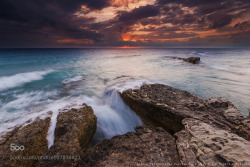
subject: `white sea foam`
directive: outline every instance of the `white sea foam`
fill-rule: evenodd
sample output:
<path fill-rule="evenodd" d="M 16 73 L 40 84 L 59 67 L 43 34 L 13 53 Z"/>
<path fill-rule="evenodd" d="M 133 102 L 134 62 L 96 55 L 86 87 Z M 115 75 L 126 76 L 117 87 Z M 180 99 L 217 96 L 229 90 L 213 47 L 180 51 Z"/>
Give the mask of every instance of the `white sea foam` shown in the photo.
<path fill-rule="evenodd" d="M 50 126 L 47 135 L 48 145 L 48 149 L 54 144 L 55 132 L 57 121 L 58 114 L 61 112 L 65 112 L 72 108 L 80 108 L 82 103 L 86 103 L 92 107 L 95 113 L 98 118 L 97 131 L 97 135 L 101 135 L 102 137 L 98 136 L 96 140 L 101 140 L 106 138 L 110 138 L 114 136 L 119 134 L 123 134 L 130 131 L 134 131 L 134 127 L 142 124 L 142 122 L 138 116 L 124 103 L 119 94 L 118 91 L 123 91 L 131 88 L 135 89 L 140 87 L 144 83 L 152 83 L 145 80 L 132 80 L 128 81 L 114 85 L 107 90 L 105 96 L 101 98 L 99 97 L 77 96 L 79 97 L 66 97 L 56 100 L 47 100 L 46 103 L 48 104 L 39 110 L 29 113 L 22 114 L 18 114 L 17 117 L 8 118 L 8 121 L 1 123 L 0 133 L 0 137 L 5 133 L 12 130 L 16 126 L 22 125 L 23 127 L 31 123 L 38 117 L 43 119 L 50 116 L 51 118 Z M 18 95 L 19 99 L 14 100 L 5 105 L 4 108 L 5 109 L 12 106 L 20 106 L 20 109 L 28 106 L 40 100 L 39 97 L 44 95 L 44 93 L 36 93 L 37 97 L 32 93 L 25 93 L 21 95 Z M 52 115 L 47 113 L 51 110 Z M 24 104 L 26 100 L 28 104 Z M 6 118 L 8 117 L 2 116 Z"/>
<path fill-rule="evenodd" d="M 117 90 L 117 91 L 122 93 L 124 91 L 130 89 L 138 89 L 144 84 L 152 84 L 156 83 L 161 84 L 166 84 L 170 85 L 168 83 L 160 81 L 149 80 L 141 79 L 132 78 L 129 80 L 120 82 L 113 85 L 108 88 L 108 90 L 113 90 L 111 89 Z"/>
<path fill-rule="evenodd" d="M 62 82 L 64 83 L 62 84 L 66 84 L 70 83 L 84 80 L 83 76 L 77 76 L 72 78 L 66 79 Z"/>
<path fill-rule="evenodd" d="M 232 71 L 227 68 L 218 66 L 209 66 L 212 68 L 223 71 Z"/>
<path fill-rule="evenodd" d="M 95 142 L 105 139 L 113 137 L 113 136 L 123 134 L 127 132 L 133 132 L 135 127 L 143 124 L 140 118 L 125 104 L 120 96 L 119 92 L 122 92 L 128 89 L 138 89 L 144 84 L 160 83 L 157 81 L 150 81 L 142 79 L 133 79 L 117 83 L 107 88 L 105 92 L 105 96 L 102 100 L 94 97 L 85 97 L 83 101 L 92 107 L 97 117 L 97 130 L 96 134 L 94 138 Z"/>
<path fill-rule="evenodd" d="M 65 103 L 70 104 L 71 107 L 73 103 L 78 105 L 73 108 L 79 108 L 81 103 L 86 103 L 92 107 L 97 118 L 97 132 L 95 136 L 95 141 L 98 141 L 112 137 L 119 134 L 123 134 L 127 132 L 134 131 L 134 127 L 142 124 L 142 122 L 138 116 L 124 103 L 119 94 L 118 91 L 122 91 L 131 88 L 135 89 L 140 87 L 144 83 L 150 83 L 145 80 L 136 80 L 130 81 L 114 85 L 111 90 L 111 86 L 108 90 L 107 88 L 106 95 L 102 98 L 94 96 L 92 97 L 87 96 L 83 96 L 73 99 L 75 100 L 64 98 L 56 101 L 52 103 L 48 106 L 53 113 L 51 119 L 51 124 L 49 128 L 47 139 L 49 148 L 54 144 L 55 130 L 57 119 L 58 114 L 61 112 L 67 111 L 67 106 L 62 107 Z"/>
<path fill-rule="evenodd" d="M 47 99 L 49 97 L 55 96 L 57 93 L 57 91 L 46 92 L 42 91 L 35 91 L 33 92 L 29 92 L 21 94 L 14 95 L 15 99 L 4 104 L 0 108 L 1 112 L 10 110 L 11 109 L 19 110 L 23 109 L 27 107 L 34 106 L 39 104 L 43 101 Z M 0 121 L 1 123 L 1 119 L 0 117 Z"/>
<path fill-rule="evenodd" d="M 134 131 L 134 127 L 142 124 L 142 122 L 138 116 L 124 103 L 119 94 L 116 90 L 110 90 L 108 94 L 106 95 L 104 99 L 100 99 L 96 97 L 85 97 L 83 100 L 89 105 L 93 108 L 94 112 L 98 119 L 97 120 L 97 131 L 94 138 L 95 142 L 96 142 L 100 141 L 104 139 L 108 139 L 116 135 L 125 134 L 123 133 Z"/>
<path fill-rule="evenodd" d="M 25 126 L 29 124 L 34 121 L 37 117 L 43 118 L 47 117 L 47 112 L 43 111 L 35 111 L 31 113 L 26 113 L 18 116 L 18 118 L 9 119 L 9 120 L 4 122 L 0 124 L 0 140 L 3 135 L 12 130 L 17 126 Z M 1 116 L 6 115 L 7 117 L 7 113 L 2 113 L 1 111 Z M 14 117 L 16 116 L 11 115 Z M 10 114 L 9 112 L 8 114 Z"/>
<path fill-rule="evenodd" d="M 16 93 L 18 92 L 13 92 L 12 95 L 13 100 L 10 101 L 6 103 L 1 102 L 3 103 L 0 106 L 0 123 L 6 122 L 9 120 L 17 119 L 28 112 L 40 110 L 44 104 L 50 102 L 50 97 L 57 95 L 57 91 L 43 92 L 45 91 L 35 91 L 33 92 L 28 92 L 21 94 Z M 1 132 L 2 131 L 0 127 L 0 134 Z M 9 94 L 6 94 L 6 96 L 9 96 Z"/>
<path fill-rule="evenodd" d="M 18 95 L 19 99 L 17 99 L 11 102 L 4 105 L 1 109 L 1 118 L 5 119 L 1 121 L 0 126 L 0 140 L 3 135 L 12 130 L 17 126 L 21 126 L 22 127 L 26 126 L 34 121 L 38 117 L 42 119 L 46 118 L 50 116 L 51 116 L 51 120 L 50 125 L 48 132 L 47 138 L 48 142 L 48 147 L 52 146 L 54 142 L 54 133 L 57 121 L 57 117 L 60 112 L 64 112 L 69 110 L 71 107 L 78 108 L 79 108 L 83 101 L 83 97 L 66 97 L 61 99 L 55 100 L 49 100 L 49 99 L 45 102 L 48 104 L 36 110 L 27 113 L 25 109 L 24 108 L 29 106 L 30 105 L 35 104 L 39 104 L 39 97 L 42 98 L 41 96 L 45 95 L 47 93 L 43 93 L 39 92 L 36 94 L 37 96 L 32 97 L 35 93 L 33 92 L 31 93 L 27 93 L 20 95 Z M 12 105 L 16 108 L 20 108 L 20 111 L 11 113 L 3 110 L 7 110 Z M 48 114 L 51 110 L 52 114 L 52 115 Z M 27 104 L 24 104 L 26 100 Z"/>
<path fill-rule="evenodd" d="M 47 74 L 52 72 L 54 70 L 48 70 L 46 71 L 37 71 L 33 72 L 21 73 L 9 76 L 0 77 L 0 91 L 15 87 L 20 86 L 24 84 L 32 81 L 39 80 L 43 79 L 43 76 Z"/>
<path fill-rule="evenodd" d="M 109 89 L 114 89 L 120 92 L 122 92 L 128 89 L 139 89 L 143 84 L 147 84 L 151 83 L 151 82 L 147 80 L 137 79 L 135 80 L 131 80 L 117 83 L 111 86 Z"/>
<path fill-rule="evenodd" d="M 80 108 L 83 101 L 82 100 L 83 97 L 79 97 L 73 98 L 67 97 L 69 98 L 64 98 L 57 100 L 52 103 L 51 103 L 48 105 L 46 110 L 48 111 L 52 111 L 53 112 L 51 118 L 50 126 L 48 132 L 47 138 L 48 142 L 48 148 L 50 148 L 54 143 L 54 135 L 57 122 L 57 117 L 60 112 L 64 112 L 67 111 L 73 107 L 74 108 Z"/>

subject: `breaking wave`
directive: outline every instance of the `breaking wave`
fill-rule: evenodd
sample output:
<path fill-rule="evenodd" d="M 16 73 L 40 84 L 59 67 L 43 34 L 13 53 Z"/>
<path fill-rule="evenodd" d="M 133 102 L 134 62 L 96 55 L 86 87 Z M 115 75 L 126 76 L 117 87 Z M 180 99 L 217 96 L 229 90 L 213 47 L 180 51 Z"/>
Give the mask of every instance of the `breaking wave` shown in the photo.
<path fill-rule="evenodd" d="M 37 71 L 33 72 L 21 73 L 9 76 L 0 77 L 0 91 L 12 88 L 23 85 L 23 84 L 31 82 L 36 80 L 40 80 L 43 79 L 43 76 L 48 74 L 52 72 L 53 72 L 53 70 L 49 70 L 47 71 Z"/>

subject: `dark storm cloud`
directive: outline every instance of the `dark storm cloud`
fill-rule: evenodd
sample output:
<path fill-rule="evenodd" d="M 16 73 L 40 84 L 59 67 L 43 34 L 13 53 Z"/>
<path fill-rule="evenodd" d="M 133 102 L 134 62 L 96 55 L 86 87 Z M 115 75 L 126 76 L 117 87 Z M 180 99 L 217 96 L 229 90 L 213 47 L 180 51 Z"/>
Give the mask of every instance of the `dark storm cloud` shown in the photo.
<path fill-rule="evenodd" d="M 168 13 L 166 17 L 162 19 L 162 22 L 165 23 L 170 23 L 174 25 L 181 25 L 195 23 L 197 20 L 197 18 L 192 14 L 175 15 L 172 14 L 174 13 Z"/>
<path fill-rule="evenodd" d="M 187 33 L 185 32 L 181 33 L 177 33 L 173 31 L 169 31 L 171 32 L 159 34 L 159 36 L 155 38 L 160 39 L 172 39 L 183 38 L 190 37 L 194 37 L 198 34 L 194 33 Z"/>
<path fill-rule="evenodd" d="M 214 13 L 216 14 L 212 14 L 207 17 L 208 20 L 212 22 L 211 26 L 209 26 L 213 29 L 220 28 L 225 26 L 231 23 L 231 22 L 233 18 L 233 16 L 227 14 L 221 13 Z"/>
<path fill-rule="evenodd" d="M 153 18 L 144 18 L 146 19 L 141 19 L 140 22 L 143 26 L 150 25 L 158 25 L 162 24 L 161 20 Z"/>
<path fill-rule="evenodd" d="M 100 28 L 103 33 L 104 35 L 105 33 L 105 37 L 106 41 L 112 45 L 117 46 L 117 44 L 124 44 L 124 41 L 120 41 L 122 40 L 122 34 L 126 33 L 133 30 L 132 26 L 136 24 L 141 20 L 146 19 L 152 19 L 152 17 L 157 16 L 160 14 L 160 10 L 157 6 L 151 5 L 147 5 L 145 6 L 141 6 L 137 8 L 135 8 L 130 11 L 118 11 L 116 17 L 106 22 L 102 23 L 97 23 L 95 27 L 96 27 Z M 129 42 L 125 41 L 126 45 Z"/>
<path fill-rule="evenodd" d="M 80 0 L 80 2 L 81 2 L 89 8 L 92 9 L 97 9 L 99 10 L 104 8 L 110 6 L 110 0 Z M 72 2 L 71 0 L 70 2 Z"/>
<path fill-rule="evenodd" d="M 80 28 L 83 27 L 90 22 L 93 22 L 93 19 L 87 18 L 75 18 L 74 13 L 81 9 L 81 5 L 86 5 L 89 9 L 96 10 L 101 9 L 110 5 L 109 1 L 97 0 L 34 0 L 24 0 L 20 1 L 12 0 L 0 0 L 0 35 L 2 39 L 0 40 L 1 47 L 8 43 L 15 43 L 18 45 L 18 40 L 20 40 L 19 43 L 23 44 L 25 39 L 33 39 L 31 40 L 26 40 L 27 44 L 31 44 L 32 46 L 35 41 L 39 45 L 40 41 L 41 43 L 45 42 L 43 40 L 50 42 L 63 38 L 85 39 L 89 39 L 95 41 L 100 41 L 102 36 L 102 35 L 90 30 Z M 15 42 L 11 40 L 16 39 Z"/>
<path fill-rule="evenodd" d="M 200 26 L 206 26 L 209 24 L 208 28 L 215 29 L 223 27 L 228 25 L 232 22 L 233 18 L 237 18 L 246 13 L 250 10 L 250 0 L 237 0 L 239 1 L 231 0 L 157 0 L 157 4 L 159 7 L 163 6 L 162 8 L 164 11 L 166 16 L 163 22 L 175 24 L 173 25 L 180 24 L 180 25 L 187 24 L 196 23 Z M 193 9 L 193 13 L 187 15 L 183 13 L 182 8 L 187 7 Z"/>
<path fill-rule="evenodd" d="M 219 3 L 226 0 L 157 0 L 157 2 L 159 5 L 163 5 L 173 3 L 177 3 L 181 4 L 180 3 L 186 6 L 190 6 L 205 5 L 215 3 Z"/>
<path fill-rule="evenodd" d="M 177 31 L 181 29 L 177 26 L 169 27 L 163 26 L 158 28 L 150 26 L 147 28 L 140 29 L 143 31 L 153 32 L 160 33 L 167 33 L 173 31 Z"/>
<path fill-rule="evenodd" d="M 150 5 L 146 5 L 148 6 L 142 6 L 138 8 L 136 8 L 129 12 L 120 12 L 118 15 L 118 20 L 119 22 L 123 22 L 128 24 L 132 24 L 136 22 L 141 19 L 150 17 L 155 16 L 157 16 L 160 12 L 159 8 L 155 7 L 157 6 Z"/>
<path fill-rule="evenodd" d="M 239 23 L 234 26 L 234 28 L 241 30 L 245 30 L 249 28 L 250 26 L 250 21 L 244 21 L 246 22 Z"/>
<path fill-rule="evenodd" d="M 91 12 L 101 10 L 112 5 L 116 8 L 121 7 L 122 3 L 116 3 L 112 0 L 19 0 L 0 0 L 0 47 L 39 47 L 58 46 L 78 44 L 79 46 L 86 45 L 118 46 L 121 45 L 161 45 L 173 43 L 174 44 L 180 44 L 187 43 L 195 45 L 200 43 L 213 42 L 217 39 L 222 43 L 228 40 L 234 41 L 242 38 L 243 43 L 247 43 L 249 36 L 249 26 L 250 28 L 249 18 L 241 20 L 250 10 L 250 0 L 156 0 L 155 4 L 140 6 L 136 8 L 127 10 L 120 8 L 118 12 L 114 14 L 113 18 L 104 21 L 85 15 Z M 225 36 L 221 35 L 220 37 L 210 36 L 204 39 L 198 38 L 198 32 L 211 30 L 223 34 L 226 32 L 236 31 L 238 35 Z M 149 33 L 138 37 L 138 41 L 123 41 L 122 35 L 126 33 L 130 33 L 134 31 L 144 31 Z M 173 41 L 158 42 L 152 40 L 170 39 Z M 173 40 L 186 37 L 185 41 L 179 42 Z M 128 9 L 128 3 L 133 1 L 127 1 L 126 9 Z M 83 4 L 86 8 L 81 8 Z M 238 19 L 238 23 L 234 21 Z M 91 44 L 87 44 L 89 40 Z"/>

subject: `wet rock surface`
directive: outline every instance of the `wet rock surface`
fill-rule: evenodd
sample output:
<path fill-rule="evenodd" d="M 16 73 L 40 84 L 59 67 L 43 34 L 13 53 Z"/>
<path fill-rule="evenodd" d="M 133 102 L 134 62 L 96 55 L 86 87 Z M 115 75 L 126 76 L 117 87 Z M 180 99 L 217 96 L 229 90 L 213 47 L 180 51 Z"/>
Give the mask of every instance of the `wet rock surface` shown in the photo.
<path fill-rule="evenodd" d="M 46 136 L 47 136 L 47 132 L 50 124 L 50 118 L 45 118 L 47 119 L 37 119 L 32 123 L 22 128 L 20 127 L 15 128 L 14 130 L 6 134 L 0 142 L 0 166 L 7 167 L 11 166 L 14 167 L 21 166 L 26 167 L 31 166 L 37 162 L 37 160 L 35 159 L 27 159 L 28 157 L 33 158 L 30 156 L 40 156 L 44 154 L 47 150 L 48 146 Z"/>
<path fill-rule="evenodd" d="M 93 112 L 92 108 L 83 103 L 83 107 L 79 109 L 73 109 L 59 113 L 55 130 L 55 137 L 54 144 L 48 150 L 48 144 L 47 137 L 48 131 L 50 124 L 50 118 L 42 119 L 38 119 L 29 125 L 22 128 L 17 128 L 6 135 L 1 142 L 0 147 L 1 151 L 0 160 L 0 166 L 21 166 L 25 167 L 34 166 L 54 166 L 66 166 L 68 167 L 76 165 L 83 155 L 84 152 L 91 147 L 93 134 L 95 134 L 96 128 L 97 119 Z M 13 143 L 20 146 L 24 145 L 24 150 L 14 151 L 10 151 L 10 144 Z M 17 160 L 18 156 L 21 157 L 23 159 Z"/>
<path fill-rule="evenodd" d="M 200 61 L 200 57 L 191 57 L 187 58 L 175 57 L 171 57 L 169 58 L 175 59 L 182 60 L 186 62 L 194 64 L 198 64 Z"/>
<path fill-rule="evenodd" d="M 175 138 L 161 128 L 154 129 L 150 127 L 146 126 L 140 126 L 135 128 L 136 133 L 131 132 L 121 135 L 116 136 L 109 140 L 104 140 L 98 143 L 91 149 L 86 152 L 78 166 L 91 167 L 96 166 L 100 167 L 105 166 L 109 167 L 110 166 L 173 166 L 181 164 L 178 158 L 178 154 L 176 149 Z"/>
<path fill-rule="evenodd" d="M 211 166 L 220 163 L 224 163 L 224 166 L 229 166 L 233 163 L 238 164 L 249 165 L 249 158 L 250 154 L 249 149 L 250 143 L 249 118 L 244 118 L 232 103 L 223 98 L 212 98 L 208 100 L 204 100 L 188 92 L 176 89 L 169 86 L 158 84 L 153 84 L 151 85 L 143 85 L 140 89 L 134 90 L 125 90 L 121 95 L 126 104 L 130 106 L 137 114 L 141 116 L 146 124 L 157 127 L 158 126 L 162 127 L 176 137 L 177 137 L 177 146 L 181 162 L 190 164 L 187 166 L 192 166 L 196 163 L 198 163 L 202 166 L 206 166 L 209 161 Z"/>
<path fill-rule="evenodd" d="M 72 109 L 69 111 L 58 114 L 56 129 L 55 130 L 55 137 L 54 144 L 50 148 L 44 155 L 48 157 L 56 157 L 50 160 L 46 159 L 45 160 L 41 160 L 35 165 L 36 167 L 41 166 L 48 166 L 59 167 L 64 166 L 71 167 L 75 166 L 83 155 L 84 152 L 91 147 L 93 137 L 96 131 L 97 119 L 93 112 L 92 108 L 84 104 L 84 107 L 79 109 Z"/>

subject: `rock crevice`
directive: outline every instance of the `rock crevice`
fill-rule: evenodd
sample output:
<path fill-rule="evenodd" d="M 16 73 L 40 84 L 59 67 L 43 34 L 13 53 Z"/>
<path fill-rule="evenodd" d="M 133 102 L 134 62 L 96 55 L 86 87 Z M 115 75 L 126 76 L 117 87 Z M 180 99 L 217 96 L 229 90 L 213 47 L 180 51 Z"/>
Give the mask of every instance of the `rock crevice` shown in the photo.
<path fill-rule="evenodd" d="M 175 138 L 160 127 L 155 129 L 148 126 L 135 127 L 136 133 L 131 132 L 121 135 L 116 136 L 109 140 L 104 140 L 98 143 L 92 148 L 85 153 L 83 157 L 78 166 L 90 167 L 95 166 L 100 166 L 98 167 L 107 166 L 119 166 L 123 167 L 128 166 L 148 166 L 152 165 L 156 166 L 157 164 L 163 166 L 173 166 L 180 165 L 180 163 L 175 143 Z"/>

